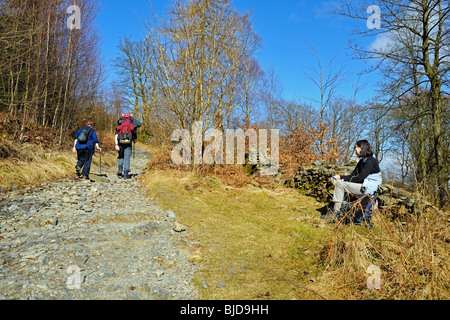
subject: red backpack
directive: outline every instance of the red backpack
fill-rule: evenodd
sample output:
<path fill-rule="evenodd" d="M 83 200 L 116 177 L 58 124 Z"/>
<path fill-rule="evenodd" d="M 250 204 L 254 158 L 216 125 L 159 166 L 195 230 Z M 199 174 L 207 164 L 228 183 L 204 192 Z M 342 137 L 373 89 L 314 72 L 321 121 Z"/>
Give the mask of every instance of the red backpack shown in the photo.
<path fill-rule="evenodd" d="M 132 143 L 132 137 L 134 129 L 134 126 L 131 120 L 131 118 L 122 118 L 118 121 L 118 125 L 116 129 L 118 134 L 118 142 L 122 144 L 128 144 Z"/>

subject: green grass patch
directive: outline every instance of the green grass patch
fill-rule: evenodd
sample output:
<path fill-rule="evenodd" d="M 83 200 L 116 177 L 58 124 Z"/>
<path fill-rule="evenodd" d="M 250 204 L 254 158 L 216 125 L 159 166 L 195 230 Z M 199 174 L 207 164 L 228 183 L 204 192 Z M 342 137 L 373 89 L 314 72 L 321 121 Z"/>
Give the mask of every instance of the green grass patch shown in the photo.
<path fill-rule="evenodd" d="M 308 288 L 323 272 L 320 262 L 320 252 L 330 235 L 330 230 L 318 228 L 320 213 L 316 210 L 324 206 L 313 199 L 302 195 L 293 189 L 279 188 L 272 191 L 249 186 L 240 189 L 221 185 L 215 177 L 204 177 L 173 171 L 150 171 L 144 178 L 149 195 L 163 208 L 173 210 L 177 216 L 177 220 L 188 227 L 188 232 L 193 243 L 198 243 L 190 248 L 200 253 L 201 259 L 198 263 L 203 267 L 196 274 L 194 280 L 200 291 L 200 299 L 253 299 L 274 299 L 278 300 L 295 299 L 320 299 L 320 296 Z M 218 282 L 223 282 L 225 286 L 217 288 Z M 207 288 L 202 286 L 206 282 Z"/>

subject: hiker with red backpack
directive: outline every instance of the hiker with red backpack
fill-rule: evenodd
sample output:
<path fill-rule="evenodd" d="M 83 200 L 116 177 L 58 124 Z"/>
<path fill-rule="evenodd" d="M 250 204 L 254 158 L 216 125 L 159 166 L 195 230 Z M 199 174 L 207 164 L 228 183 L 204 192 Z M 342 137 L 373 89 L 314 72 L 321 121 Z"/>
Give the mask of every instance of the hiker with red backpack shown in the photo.
<path fill-rule="evenodd" d="M 75 167 L 78 178 L 82 176 L 83 179 L 89 179 L 90 168 L 91 166 L 92 158 L 95 152 L 95 148 L 101 152 L 101 148 L 99 146 L 99 141 L 96 133 L 93 128 L 95 124 L 94 120 L 89 119 L 86 123 L 86 127 L 80 128 L 75 135 L 75 140 L 72 152 L 77 153 L 77 163 Z"/>
<path fill-rule="evenodd" d="M 122 114 L 120 119 L 118 120 L 116 129 L 115 138 L 115 147 L 118 152 L 118 171 L 117 173 L 118 177 L 122 177 L 122 175 L 124 179 L 131 179 L 130 170 L 130 163 L 133 145 L 137 139 L 137 130 L 141 125 L 138 120 L 134 118 L 133 114 Z"/>

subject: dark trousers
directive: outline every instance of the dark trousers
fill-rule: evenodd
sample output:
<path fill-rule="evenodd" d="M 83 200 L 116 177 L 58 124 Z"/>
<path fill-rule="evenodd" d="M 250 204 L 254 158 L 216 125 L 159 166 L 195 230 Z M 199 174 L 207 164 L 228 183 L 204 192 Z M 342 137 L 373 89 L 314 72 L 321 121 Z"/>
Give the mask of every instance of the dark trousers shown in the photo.
<path fill-rule="evenodd" d="M 87 148 L 85 149 L 77 149 L 77 156 L 78 160 L 77 165 L 81 170 L 82 168 L 82 175 L 87 177 L 89 176 L 92 159 L 94 152 Z"/>

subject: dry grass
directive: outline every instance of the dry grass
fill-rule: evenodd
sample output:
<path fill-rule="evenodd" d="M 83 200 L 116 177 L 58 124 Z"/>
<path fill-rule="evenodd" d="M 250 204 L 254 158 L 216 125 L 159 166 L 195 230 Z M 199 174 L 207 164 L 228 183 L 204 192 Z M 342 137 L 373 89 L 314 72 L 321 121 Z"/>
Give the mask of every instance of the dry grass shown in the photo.
<path fill-rule="evenodd" d="M 388 212 L 376 214 L 373 221 L 375 226 L 372 230 L 355 226 L 343 226 L 336 229 L 324 250 L 327 255 L 327 265 L 321 285 L 316 288 L 325 293 L 334 293 L 337 298 L 344 299 L 378 299 L 423 300 L 450 299 L 449 286 L 450 237 L 448 232 L 450 217 L 448 213 L 431 210 L 425 210 L 418 216 L 413 216 L 407 223 L 396 220 L 390 221 Z M 381 270 L 381 284 L 380 289 L 369 289 L 367 285 L 367 279 L 371 276 L 366 272 L 372 264 Z"/>
<path fill-rule="evenodd" d="M 153 155 L 147 169 L 168 170 L 173 170 L 184 174 L 191 173 L 204 176 L 213 176 L 219 179 L 222 184 L 235 187 L 240 188 L 248 184 L 255 184 L 263 186 L 268 189 L 272 189 L 278 185 L 274 181 L 273 177 L 260 175 L 259 172 L 250 176 L 244 172 L 244 165 L 175 165 L 171 158 L 171 153 L 172 145 L 168 144 L 161 147 L 146 146 L 147 149 L 151 151 Z M 280 180 L 284 179 L 282 175 L 279 179 Z"/>
<path fill-rule="evenodd" d="M 35 185 L 46 181 L 50 181 L 66 177 L 75 176 L 75 172 L 74 167 L 76 163 L 76 154 L 69 151 L 53 151 L 44 149 L 43 147 L 35 144 L 25 143 L 23 144 L 13 143 L 5 139 L 0 142 L 0 149 L 9 156 L 6 158 L 0 158 L 0 189 L 9 190 L 13 187 L 20 188 L 25 185 Z M 102 161 L 102 165 L 108 166 L 113 165 L 116 161 L 116 155 L 112 151 L 103 154 Z M 98 152 L 95 154 L 90 172 L 96 172 L 99 162 Z"/>

